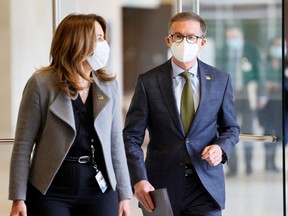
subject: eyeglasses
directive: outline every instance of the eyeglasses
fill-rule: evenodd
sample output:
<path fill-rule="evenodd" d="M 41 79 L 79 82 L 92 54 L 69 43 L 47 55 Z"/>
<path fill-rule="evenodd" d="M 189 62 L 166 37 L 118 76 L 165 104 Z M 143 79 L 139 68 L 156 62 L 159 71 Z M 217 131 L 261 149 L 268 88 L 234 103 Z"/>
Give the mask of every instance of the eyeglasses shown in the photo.
<path fill-rule="evenodd" d="M 204 36 L 189 35 L 185 36 L 184 35 L 177 33 L 169 35 L 172 39 L 173 42 L 180 43 L 184 40 L 185 37 L 186 39 L 186 41 L 191 44 L 192 44 L 196 43 L 199 38 L 202 39 L 206 37 Z"/>

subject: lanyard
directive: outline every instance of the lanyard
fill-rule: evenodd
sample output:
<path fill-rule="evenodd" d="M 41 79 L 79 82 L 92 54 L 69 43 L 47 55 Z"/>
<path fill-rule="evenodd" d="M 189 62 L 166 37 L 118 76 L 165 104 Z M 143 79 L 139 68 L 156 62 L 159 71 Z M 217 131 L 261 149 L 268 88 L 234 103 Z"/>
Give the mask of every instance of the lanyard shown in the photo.
<path fill-rule="evenodd" d="M 99 172 L 95 158 L 95 149 L 94 144 L 95 140 L 93 134 L 93 127 L 91 127 L 91 121 L 89 118 L 90 115 L 88 115 L 89 110 L 88 109 L 86 113 L 83 112 L 83 104 L 79 95 L 76 99 L 77 100 L 72 101 L 78 111 L 79 112 L 81 121 L 83 122 L 86 129 L 89 135 L 90 140 L 91 144 L 92 162 L 94 169 L 95 167 L 96 172 Z M 88 97 L 86 103 L 87 101 L 89 107 L 92 103 L 90 103 L 91 99 L 92 92 L 91 89 L 93 88 L 90 88 Z"/>

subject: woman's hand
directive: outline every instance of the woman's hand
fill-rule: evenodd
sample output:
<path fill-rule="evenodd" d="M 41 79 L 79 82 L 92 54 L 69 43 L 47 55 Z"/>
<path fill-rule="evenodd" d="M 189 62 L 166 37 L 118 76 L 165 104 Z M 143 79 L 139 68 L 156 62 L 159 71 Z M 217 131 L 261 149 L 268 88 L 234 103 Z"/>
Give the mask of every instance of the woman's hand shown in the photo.
<path fill-rule="evenodd" d="M 131 216 L 130 201 L 129 199 L 123 199 L 125 200 L 121 200 L 119 203 L 119 205 L 118 216 Z"/>
<path fill-rule="evenodd" d="M 27 216 L 27 213 L 26 206 L 23 200 L 14 200 L 12 204 L 12 208 L 11 211 L 10 216 Z"/>

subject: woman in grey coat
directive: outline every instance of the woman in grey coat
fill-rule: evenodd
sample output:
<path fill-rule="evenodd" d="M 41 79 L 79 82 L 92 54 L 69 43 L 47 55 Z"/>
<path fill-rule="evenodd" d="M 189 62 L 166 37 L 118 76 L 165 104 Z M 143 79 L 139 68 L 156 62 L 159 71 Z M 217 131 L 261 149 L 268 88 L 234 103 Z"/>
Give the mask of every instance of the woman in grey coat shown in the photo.
<path fill-rule="evenodd" d="M 69 14 L 59 25 L 53 37 L 50 54 L 51 64 L 38 70 L 31 76 L 24 89 L 19 111 L 14 145 L 11 160 L 9 194 L 9 199 L 13 200 L 11 216 L 69 216 L 108 216 L 131 216 L 129 200 L 132 196 L 129 176 L 123 143 L 119 93 L 115 76 L 108 75 L 103 68 L 106 64 L 109 56 L 109 46 L 105 40 L 106 26 L 104 19 L 94 14 Z"/>

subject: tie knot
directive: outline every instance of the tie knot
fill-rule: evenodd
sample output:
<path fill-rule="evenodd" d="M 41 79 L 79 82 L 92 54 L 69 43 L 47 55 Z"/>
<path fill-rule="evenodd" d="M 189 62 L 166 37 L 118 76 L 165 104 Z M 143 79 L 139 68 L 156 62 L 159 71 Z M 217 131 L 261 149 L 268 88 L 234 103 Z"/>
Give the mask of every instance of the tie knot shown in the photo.
<path fill-rule="evenodd" d="M 186 79 L 186 81 L 190 81 L 190 79 L 191 73 L 189 72 L 182 72 L 180 75 Z"/>

